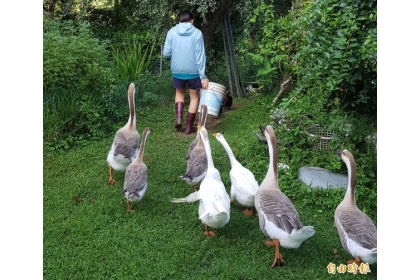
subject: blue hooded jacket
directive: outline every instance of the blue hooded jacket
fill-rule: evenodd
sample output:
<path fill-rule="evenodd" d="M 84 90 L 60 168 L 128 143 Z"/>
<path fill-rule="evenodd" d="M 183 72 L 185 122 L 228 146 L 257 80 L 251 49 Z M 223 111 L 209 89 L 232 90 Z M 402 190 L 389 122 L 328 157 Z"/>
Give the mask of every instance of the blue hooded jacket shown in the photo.
<path fill-rule="evenodd" d="M 206 78 L 205 71 L 206 59 L 203 36 L 201 31 L 193 26 L 190 22 L 184 22 L 178 24 L 170 29 L 167 34 L 163 51 L 163 56 L 171 59 L 170 65 L 173 77 L 184 80 L 197 78 L 204 79 Z"/>

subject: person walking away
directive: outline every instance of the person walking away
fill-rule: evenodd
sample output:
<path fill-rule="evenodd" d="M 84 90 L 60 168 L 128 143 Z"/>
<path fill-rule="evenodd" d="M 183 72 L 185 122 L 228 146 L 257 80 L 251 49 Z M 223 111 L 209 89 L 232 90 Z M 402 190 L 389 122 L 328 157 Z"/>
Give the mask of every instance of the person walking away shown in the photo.
<path fill-rule="evenodd" d="M 178 131 L 182 131 L 182 122 L 186 87 L 188 86 L 189 90 L 190 100 L 186 125 L 184 133 L 189 134 L 197 131 L 193 126 L 199 103 L 199 92 L 201 88 L 207 89 L 209 81 L 205 73 L 206 57 L 202 32 L 193 25 L 194 17 L 192 13 L 188 11 L 182 11 L 179 15 L 179 22 L 167 32 L 163 52 L 163 56 L 171 59 L 170 64 L 172 75 L 172 82 L 175 89 L 175 112 L 176 118 L 175 123 L 175 127 Z"/>

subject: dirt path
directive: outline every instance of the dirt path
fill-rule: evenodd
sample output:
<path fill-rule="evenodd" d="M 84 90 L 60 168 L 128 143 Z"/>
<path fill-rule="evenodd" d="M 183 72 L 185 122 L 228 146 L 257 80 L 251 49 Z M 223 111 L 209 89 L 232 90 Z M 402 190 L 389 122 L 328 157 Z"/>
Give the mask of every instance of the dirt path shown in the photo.
<path fill-rule="evenodd" d="M 209 114 L 207 117 L 206 124 L 205 126 L 207 130 L 211 130 L 213 131 L 221 122 L 225 115 L 230 113 L 238 108 L 238 105 L 236 104 L 232 104 L 230 110 L 227 108 L 223 108 L 221 113 L 220 113 L 219 117 L 214 116 Z M 198 118 L 198 116 L 196 119 L 197 122 Z M 195 125 L 197 125 L 196 122 Z"/>

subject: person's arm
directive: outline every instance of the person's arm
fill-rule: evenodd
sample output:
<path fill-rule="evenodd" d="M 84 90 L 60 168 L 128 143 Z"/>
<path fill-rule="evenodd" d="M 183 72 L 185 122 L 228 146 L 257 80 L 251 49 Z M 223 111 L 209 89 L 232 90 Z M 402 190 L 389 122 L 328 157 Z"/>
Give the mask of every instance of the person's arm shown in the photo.
<path fill-rule="evenodd" d="M 201 31 L 200 31 L 198 36 L 197 37 L 196 41 L 195 56 L 198 72 L 201 80 L 206 79 L 207 77 L 205 73 L 206 60 L 206 56 L 205 52 L 204 43 L 203 37 Z"/>
<path fill-rule="evenodd" d="M 172 54 L 172 45 L 170 33 L 172 32 L 168 31 L 166 37 L 164 47 L 162 53 L 164 57 L 166 57 L 170 58 Z"/>

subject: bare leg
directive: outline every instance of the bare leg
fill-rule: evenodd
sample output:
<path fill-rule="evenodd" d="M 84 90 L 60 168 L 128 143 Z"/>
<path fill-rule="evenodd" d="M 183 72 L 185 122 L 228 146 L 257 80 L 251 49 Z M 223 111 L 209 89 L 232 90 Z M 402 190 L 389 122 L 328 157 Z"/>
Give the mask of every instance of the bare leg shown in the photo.
<path fill-rule="evenodd" d="M 175 103 L 178 102 L 184 102 L 185 89 L 176 89 L 175 96 Z"/>
<path fill-rule="evenodd" d="M 108 183 L 109 185 L 113 185 L 117 183 L 116 182 L 113 178 L 112 175 L 112 170 L 113 170 L 111 166 L 109 166 L 109 179 Z"/>
<path fill-rule="evenodd" d="M 283 259 L 279 251 L 279 241 L 278 239 L 274 239 L 271 241 L 267 240 L 264 242 L 266 246 L 274 246 L 275 248 L 275 252 L 273 264 L 269 267 L 273 268 L 276 266 L 282 266 L 285 264 Z"/>
<path fill-rule="evenodd" d="M 188 110 L 189 113 L 196 113 L 198 109 L 199 101 L 199 90 L 195 89 L 189 89 L 190 101 L 189 107 Z"/>

